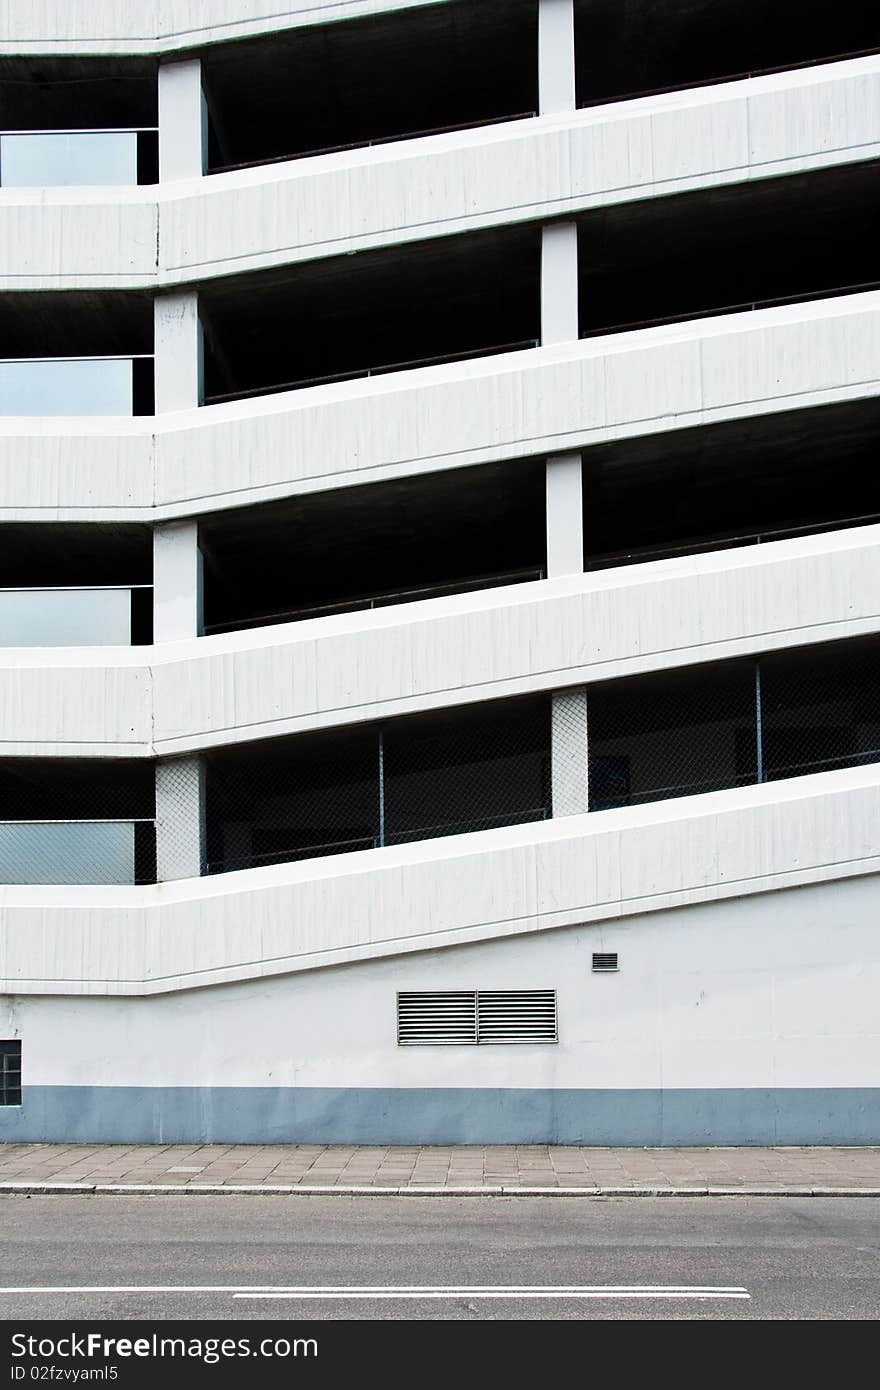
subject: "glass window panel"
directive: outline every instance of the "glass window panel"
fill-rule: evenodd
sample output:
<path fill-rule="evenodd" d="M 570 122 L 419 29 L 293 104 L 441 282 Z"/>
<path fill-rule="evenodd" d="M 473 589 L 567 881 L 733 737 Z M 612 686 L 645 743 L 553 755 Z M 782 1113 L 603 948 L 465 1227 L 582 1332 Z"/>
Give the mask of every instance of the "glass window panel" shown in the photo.
<path fill-rule="evenodd" d="M 133 415 L 133 365 L 131 359 L 36 359 L 0 360 L 0 416 L 42 416 Z"/>
<path fill-rule="evenodd" d="M 5 134 L 0 139 L 0 184 L 5 187 L 28 187 L 137 184 L 137 132 L 96 132 L 27 133 Z"/>
<path fill-rule="evenodd" d="M 0 590 L 0 646 L 45 647 L 61 646 L 131 644 L 131 591 L 126 589 L 108 590 Z"/>
<path fill-rule="evenodd" d="M 2 822 L 0 826 L 0 882 L 7 884 L 132 884 L 135 880 L 135 827 L 133 822 L 91 823 L 50 823 Z"/>

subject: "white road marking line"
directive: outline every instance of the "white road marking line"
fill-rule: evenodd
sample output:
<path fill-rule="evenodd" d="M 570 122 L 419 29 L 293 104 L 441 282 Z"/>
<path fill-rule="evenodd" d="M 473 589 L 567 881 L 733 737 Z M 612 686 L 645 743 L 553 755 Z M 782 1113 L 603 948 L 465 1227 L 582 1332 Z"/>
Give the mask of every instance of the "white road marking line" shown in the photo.
<path fill-rule="evenodd" d="M 621 1286 L 606 1285 L 586 1286 L 506 1286 L 498 1285 L 476 1286 L 251 1286 L 238 1284 L 223 1286 L 193 1285 L 67 1286 L 21 1286 L 0 1288 L 0 1296 L 82 1295 L 111 1294 L 122 1295 L 231 1294 L 234 1298 L 247 1299 L 327 1300 L 338 1299 L 446 1299 L 469 1298 L 498 1299 L 593 1299 L 616 1298 L 667 1299 L 750 1299 L 749 1291 L 741 1286 L 659 1286 L 643 1285 Z"/>
<path fill-rule="evenodd" d="M 488 1299 L 504 1300 L 589 1299 L 749 1299 L 750 1295 L 745 1288 L 713 1288 L 642 1286 L 571 1286 L 536 1286 L 531 1288 L 493 1287 L 452 1287 L 433 1289 L 404 1288 L 396 1289 L 380 1286 L 372 1289 L 357 1290 L 350 1288 L 326 1289 L 311 1288 L 294 1291 L 238 1292 L 232 1296 L 237 1299 L 254 1300 L 409 1300 Z"/>

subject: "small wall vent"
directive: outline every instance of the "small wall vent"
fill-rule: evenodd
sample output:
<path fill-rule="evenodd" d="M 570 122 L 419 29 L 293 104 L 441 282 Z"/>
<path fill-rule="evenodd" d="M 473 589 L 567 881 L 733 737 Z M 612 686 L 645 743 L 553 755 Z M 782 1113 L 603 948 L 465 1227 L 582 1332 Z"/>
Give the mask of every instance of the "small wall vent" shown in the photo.
<path fill-rule="evenodd" d="M 0 1041 L 0 1106 L 21 1106 L 21 1042 L 17 1040 Z"/>
<path fill-rule="evenodd" d="M 555 990 L 501 990 L 497 991 L 412 991 L 399 993 L 397 999 L 398 1045 L 454 1045 L 552 1043 L 557 1042 L 557 1004 Z"/>
<path fill-rule="evenodd" d="M 617 952 L 594 952 L 592 955 L 592 971 L 598 973 L 604 973 L 617 972 L 619 968 Z"/>

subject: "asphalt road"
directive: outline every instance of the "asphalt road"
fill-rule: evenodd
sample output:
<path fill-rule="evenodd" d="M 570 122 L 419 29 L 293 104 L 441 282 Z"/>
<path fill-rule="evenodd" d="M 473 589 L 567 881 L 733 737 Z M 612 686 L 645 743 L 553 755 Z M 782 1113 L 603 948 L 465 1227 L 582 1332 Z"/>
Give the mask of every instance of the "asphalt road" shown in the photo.
<path fill-rule="evenodd" d="M 0 1196 L 0 1319 L 370 1319 L 491 1320 L 680 1319 L 874 1319 L 880 1315 L 880 1198 L 409 1198 Z M 340 1294 L 337 1286 L 364 1290 L 357 1300 Z M 303 1299 L 303 1285 L 320 1295 Z M 270 1285 L 281 1297 L 266 1297 Z"/>

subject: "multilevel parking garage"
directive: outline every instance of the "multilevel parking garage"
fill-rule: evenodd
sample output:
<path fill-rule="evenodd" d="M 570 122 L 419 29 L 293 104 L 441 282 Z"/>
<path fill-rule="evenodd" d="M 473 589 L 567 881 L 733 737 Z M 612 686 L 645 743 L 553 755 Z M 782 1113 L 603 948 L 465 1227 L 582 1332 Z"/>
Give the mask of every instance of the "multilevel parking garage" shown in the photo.
<path fill-rule="evenodd" d="M 579 319 L 581 336 L 748 309 L 877 286 L 880 281 L 876 249 L 880 235 L 880 163 L 869 162 L 615 205 L 585 213 L 579 220 Z"/>
<path fill-rule="evenodd" d="M 209 633 L 315 617 L 539 579 L 546 573 L 544 460 L 512 460 L 502 463 L 329 492 L 205 517 L 198 528 L 204 564 L 204 631 Z M 880 403 L 869 399 L 621 440 L 583 452 L 584 567 L 587 571 L 721 548 L 759 544 L 804 534 L 880 521 L 880 477 L 876 465 Z"/>
<path fill-rule="evenodd" d="M 206 758 L 207 871 L 211 873 L 433 838 L 546 819 L 554 814 L 554 789 L 566 775 L 559 763 L 578 742 L 577 714 L 541 695 L 417 715 L 357 729 L 301 736 L 210 753 Z M 596 811 L 772 781 L 880 760 L 880 645 L 872 637 L 600 683 L 587 689 L 589 810 Z"/>
<path fill-rule="evenodd" d="M 204 567 L 204 631 L 210 633 L 406 602 L 543 578 L 545 570 L 544 461 L 527 459 L 309 495 L 283 502 L 225 512 L 200 520 L 199 541 Z"/>
<path fill-rule="evenodd" d="M 448 596 L 543 579 L 546 573 L 545 459 L 503 462 L 327 491 L 204 516 L 197 527 L 204 577 L 199 631 L 212 634 Z M 876 467 L 880 403 L 872 398 L 631 438 L 591 447 L 583 453 L 584 568 L 588 571 L 868 524 L 880 521 L 880 476 Z M 153 528 L 145 524 L 5 523 L 0 564 L 0 646 L 148 644 L 152 634 Z"/>
<path fill-rule="evenodd" d="M 741 418 L 729 422 L 621 440 L 591 448 L 583 454 L 585 568 L 589 570 L 733 546 L 758 544 L 801 534 L 880 521 L 880 473 L 876 467 L 880 434 L 880 401 L 869 399 L 792 412 Z"/>
<path fill-rule="evenodd" d="M 136 58 L 4 57 L 0 57 L 0 186 L 115 185 L 155 183 L 158 177 L 158 142 L 157 61 Z"/>
<path fill-rule="evenodd" d="M 0 880 L 9 883 L 132 883 L 242 870 L 530 823 L 565 813 L 553 804 L 587 735 L 588 808 L 601 811 L 880 762 L 880 642 L 873 636 L 612 680 L 586 688 L 586 730 L 577 706 L 543 693 L 221 748 L 204 753 L 198 773 L 203 822 L 196 826 L 173 787 L 193 782 L 193 765 L 182 762 L 10 759 L 0 761 Z M 157 820 L 154 773 L 162 790 L 163 810 Z"/>
<path fill-rule="evenodd" d="M 537 111 L 537 8 L 535 0 L 455 0 L 449 3 L 416 7 L 205 48 L 203 55 L 203 83 L 209 114 L 208 172 L 532 115 Z"/>
<path fill-rule="evenodd" d="M 0 415 L 55 415 L 60 416 L 151 415 L 154 408 L 154 340 L 152 296 L 135 292 L 48 292 L 0 294 Z"/>
<path fill-rule="evenodd" d="M 451 0 L 200 46 L 174 57 L 200 60 L 207 121 L 207 147 L 201 165 L 209 173 L 533 116 L 540 111 L 538 0 Z M 816 0 L 678 0 L 575 0 L 575 59 L 577 104 L 583 106 L 871 52 L 880 48 L 880 10 L 862 0 L 843 0 L 832 9 Z M 121 55 L 113 57 L 6 56 L 0 59 L 0 185 L 131 184 L 157 181 L 157 59 Z"/>
<path fill-rule="evenodd" d="M 541 225 L 529 223 L 207 281 L 197 292 L 205 339 L 203 401 L 208 404 L 535 347 L 540 339 Z M 579 332 L 589 336 L 863 290 L 880 284 L 875 249 L 880 237 L 880 162 L 868 162 L 594 209 L 578 218 Z M 153 306 L 150 294 L 130 290 L 0 295 L 0 414 L 151 414 L 153 407 Z"/>
<path fill-rule="evenodd" d="M 536 346 L 540 333 L 540 231 L 528 226 L 434 240 L 404 247 L 333 258 L 281 270 L 231 277 L 204 285 L 198 303 L 205 335 L 205 403 L 209 403 Z"/>
<path fill-rule="evenodd" d="M 864 0 L 843 0 L 832 7 L 822 0 L 711 0 L 574 0 L 577 101 L 582 106 L 678 87 L 689 87 L 875 51 L 880 45 L 880 9 Z"/>

